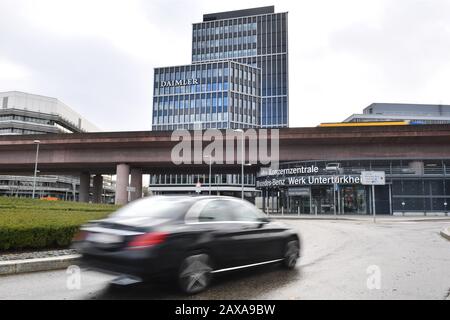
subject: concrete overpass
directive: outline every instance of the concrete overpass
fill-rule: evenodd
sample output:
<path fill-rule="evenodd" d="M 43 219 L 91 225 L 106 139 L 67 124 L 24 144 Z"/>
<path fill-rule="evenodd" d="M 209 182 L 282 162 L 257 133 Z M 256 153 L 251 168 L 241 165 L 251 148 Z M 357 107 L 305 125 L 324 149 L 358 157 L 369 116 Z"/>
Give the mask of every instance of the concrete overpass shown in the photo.
<path fill-rule="evenodd" d="M 79 175 L 81 180 L 80 191 L 80 201 L 87 201 L 91 176 L 94 175 L 94 198 L 98 200 L 102 182 L 101 174 L 117 174 L 116 201 L 121 204 L 127 202 L 127 193 L 126 188 L 131 174 L 130 185 L 138 191 L 132 195 L 132 200 L 142 193 L 142 174 L 153 173 L 208 173 L 208 165 L 189 164 L 177 166 L 171 162 L 171 150 L 178 142 L 171 140 L 171 132 L 112 132 L 107 133 L 58 134 L 23 136 L 0 136 L 0 174 L 32 174 L 34 169 L 36 146 L 33 141 L 40 139 L 39 168 L 41 174 L 70 174 Z M 308 160 L 385 159 L 417 158 L 424 159 L 450 159 L 450 125 L 415 126 L 355 127 L 333 128 L 302 128 L 280 129 L 279 134 L 279 146 L 280 162 Z M 232 165 L 214 165 L 214 173 L 240 173 L 240 165 L 236 162 Z M 259 166 L 253 166 L 250 170 L 257 171 Z M 195 142 L 202 139 L 192 137 Z M 211 142 L 200 142 L 205 146 Z"/>

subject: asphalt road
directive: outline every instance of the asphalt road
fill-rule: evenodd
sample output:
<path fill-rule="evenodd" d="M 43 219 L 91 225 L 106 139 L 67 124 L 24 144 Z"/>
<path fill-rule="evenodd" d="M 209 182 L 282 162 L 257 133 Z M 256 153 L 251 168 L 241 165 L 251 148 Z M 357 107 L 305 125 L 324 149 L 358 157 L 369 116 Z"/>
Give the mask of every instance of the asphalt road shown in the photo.
<path fill-rule="evenodd" d="M 301 260 L 296 270 L 286 271 L 276 265 L 263 267 L 219 276 L 209 290 L 189 299 L 385 299 L 449 299 L 450 289 L 450 241 L 443 239 L 438 233 L 444 226 L 449 226 L 450 222 L 394 222 L 374 224 L 367 221 L 302 221 L 284 221 L 298 230 L 302 238 L 303 247 Z M 109 285 L 109 281 L 115 277 L 90 271 L 81 271 L 81 289 L 69 290 L 66 285 L 69 275 L 63 270 L 59 271 L 0 277 L 0 299 L 185 299 L 189 298 L 178 293 L 174 287 L 166 284 L 138 284 L 121 287 Z"/>

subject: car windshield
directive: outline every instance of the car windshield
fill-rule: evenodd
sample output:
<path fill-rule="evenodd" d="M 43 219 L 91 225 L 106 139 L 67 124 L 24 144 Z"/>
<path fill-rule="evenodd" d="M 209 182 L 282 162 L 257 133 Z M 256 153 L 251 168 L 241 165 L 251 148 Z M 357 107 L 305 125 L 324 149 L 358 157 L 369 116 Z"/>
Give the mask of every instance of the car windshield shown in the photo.
<path fill-rule="evenodd" d="M 153 218 L 176 219 L 181 219 L 194 202 L 190 198 L 152 197 L 133 202 L 115 212 L 112 216 L 115 217 L 148 217 Z"/>

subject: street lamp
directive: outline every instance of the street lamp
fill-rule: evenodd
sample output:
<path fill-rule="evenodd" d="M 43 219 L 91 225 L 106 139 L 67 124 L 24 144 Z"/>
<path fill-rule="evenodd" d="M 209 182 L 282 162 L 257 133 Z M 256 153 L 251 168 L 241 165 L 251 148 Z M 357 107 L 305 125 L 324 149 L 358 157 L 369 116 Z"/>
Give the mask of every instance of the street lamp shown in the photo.
<path fill-rule="evenodd" d="M 333 189 L 333 206 L 335 219 L 337 219 L 337 215 L 336 200 L 336 193 L 338 190 L 337 184 L 335 183 L 334 182 Z M 339 171 L 337 167 L 335 171 L 335 176 L 337 177 L 339 173 Z"/>
<path fill-rule="evenodd" d="M 335 176 L 336 179 L 340 173 L 340 163 L 327 163 L 326 166 L 325 170 L 328 172 L 334 172 Z M 336 192 L 340 191 L 339 190 L 337 182 L 333 183 L 333 207 L 335 219 L 337 219 L 337 215 L 336 196 Z M 340 201 L 340 196 L 338 192 L 338 204 Z"/>
<path fill-rule="evenodd" d="M 212 176 L 212 157 L 210 156 L 205 156 L 203 157 L 209 159 L 209 195 L 213 194 L 212 193 L 212 184 L 211 180 Z"/>
<path fill-rule="evenodd" d="M 35 197 L 36 185 L 37 167 L 38 163 L 38 158 L 39 150 L 40 140 L 34 140 L 34 142 L 32 143 L 36 144 L 36 151 L 35 166 L 34 171 L 33 186 L 32 199 L 36 198 Z"/>
<path fill-rule="evenodd" d="M 234 132 L 239 133 L 241 133 L 241 139 L 242 155 L 241 153 L 242 158 L 241 177 L 242 190 L 242 194 L 241 196 L 243 201 L 244 199 L 244 174 L 245 156 L 245 143 L 244 134 L 244 130 L 240 129 L 235 129 Z"/>

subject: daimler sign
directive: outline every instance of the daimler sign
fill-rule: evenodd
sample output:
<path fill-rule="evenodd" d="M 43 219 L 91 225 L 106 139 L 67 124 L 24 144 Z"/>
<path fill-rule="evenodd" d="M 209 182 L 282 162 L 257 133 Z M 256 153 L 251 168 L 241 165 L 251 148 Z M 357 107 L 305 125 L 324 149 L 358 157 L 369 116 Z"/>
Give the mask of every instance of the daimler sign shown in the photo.
<path fill-rule="evenodd" d="M 180 79 L 182 80 L 165 81 L 161 81 L 160 86 L 161 88 L 170 87 L 176 87 L 194 85 L 198 85 L 199 83 L 199 79 Z"/>

